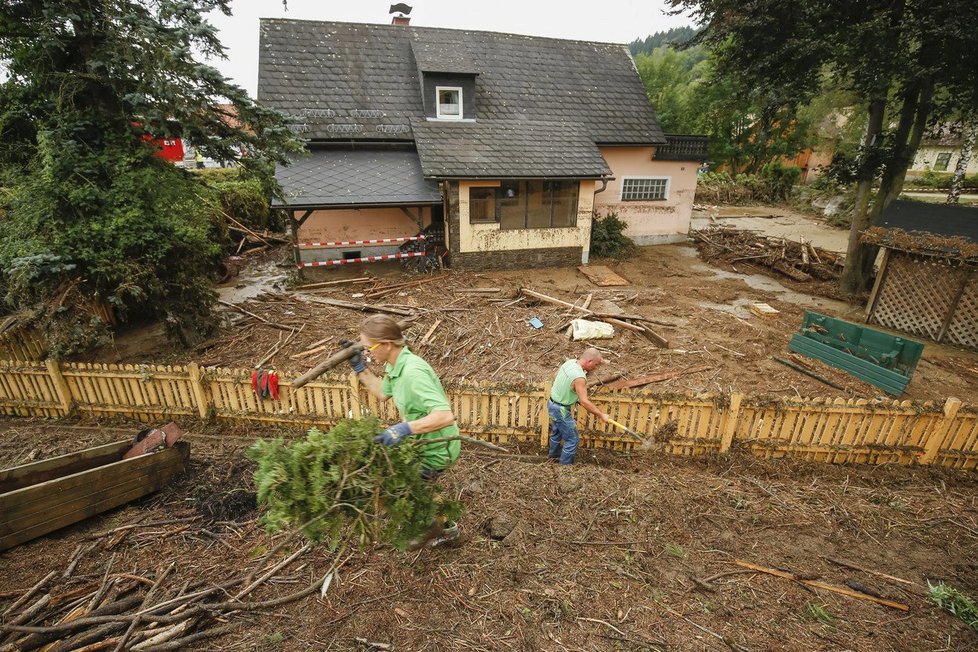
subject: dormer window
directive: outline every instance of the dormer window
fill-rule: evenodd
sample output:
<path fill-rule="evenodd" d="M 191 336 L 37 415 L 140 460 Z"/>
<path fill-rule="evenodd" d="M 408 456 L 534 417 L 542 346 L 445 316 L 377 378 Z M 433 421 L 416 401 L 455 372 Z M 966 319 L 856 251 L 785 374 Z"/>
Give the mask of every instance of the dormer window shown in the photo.
<path fill-rule="evenodd" d="M 436 116 L 438 119 L 455 120 L 463 119 L 462 108 L 462 87 L 436 86 L 437 108 Z"/>

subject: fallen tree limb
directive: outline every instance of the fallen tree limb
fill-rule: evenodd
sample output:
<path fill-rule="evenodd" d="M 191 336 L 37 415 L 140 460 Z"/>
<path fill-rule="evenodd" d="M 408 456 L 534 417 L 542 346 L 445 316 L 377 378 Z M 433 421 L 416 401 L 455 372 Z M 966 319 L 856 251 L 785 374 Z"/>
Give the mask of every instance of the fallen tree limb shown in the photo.
<path fill-rule="evenodd" d="M 761 566 L 740 560 L 734 560 L 733 564 L 755 571 L 791 580 L 810 587 L 821 589 L 854 598 L 873 602 L 903 611 L 909 611 L 909 606 L 905 604 L 872 596 L 846 588 L 813 580 L 803 579 L 791 573 Z"/>

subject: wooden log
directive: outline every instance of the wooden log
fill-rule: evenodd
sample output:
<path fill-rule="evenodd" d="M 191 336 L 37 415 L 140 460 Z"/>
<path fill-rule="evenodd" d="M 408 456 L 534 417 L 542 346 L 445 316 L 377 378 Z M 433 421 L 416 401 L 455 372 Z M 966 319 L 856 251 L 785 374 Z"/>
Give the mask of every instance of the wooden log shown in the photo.
<path fill-rule="evenodd" d="M 895 601 L 879 598 L 843 587 L 812 580 L 801 578 L 793 574 L 739 560 L 733 560 L 734 564 L 749 569 L 798 582 L 804 585 L 848 596 L 854 598 L 873 602 L 903 611 L 909 611 L 909 606 Z"/>
<path fill-rule="evenodd" d="M 300 388 L 322 375 L 327 371 L 348 360 L 358 353 L 363 351 L 364 347 L 359 344 L 354 344 L 340 350 L 321 362 L 292 382 L 292 387 L 296 389 Z"/>
<path fill-rule="evenodd" d="M 343 308 L 360 312 L 374 312 L 383 313 L 401 316 L 413 316 L 416 312 L 409 309 L 371 305 L 373 304 L 358 303 L 342 300 L 319 297 L 301 297 L 301 301 L 316 303 Z"/>
<path fill-rule="evenodd" d="M 373 278 L 368 276 L 349 279 L 341 279 L 330 281 L 299 285 L 292 288 L 293 290 L 300 291 L 311 290 L 329 287 L 342 284 L 356 284 L 369 282 L 373 280 Z"/>

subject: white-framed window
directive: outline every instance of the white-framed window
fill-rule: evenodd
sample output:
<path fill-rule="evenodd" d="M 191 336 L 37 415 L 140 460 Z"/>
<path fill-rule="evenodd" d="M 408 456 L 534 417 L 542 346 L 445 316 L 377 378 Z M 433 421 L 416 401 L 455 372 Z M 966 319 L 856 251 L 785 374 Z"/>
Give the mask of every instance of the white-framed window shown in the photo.
<path fill-rule="evenodd" d="M 944 171 L 948 170 L 948 169 L 952 155 L 952 153 L 948 152 L 938 153 L 935 163 L 933 167 L 934 171 Z"/>
<path fill-rule="evenodd" d="M 623 177 L 620 201 L 660 201 L 668 199 L 670 177 Z"/>
<path fill-rule="evenodd" d="M 458 120 L 463 118 L 463 108 L 462 87 L 436 86 L 436 117 L 440 119 L 454 119 Z"/>

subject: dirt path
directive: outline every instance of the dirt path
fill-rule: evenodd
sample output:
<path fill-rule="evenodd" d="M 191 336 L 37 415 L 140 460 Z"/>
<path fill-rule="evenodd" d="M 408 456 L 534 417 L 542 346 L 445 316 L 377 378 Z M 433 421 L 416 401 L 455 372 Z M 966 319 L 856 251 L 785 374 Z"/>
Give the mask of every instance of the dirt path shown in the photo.
<path fill-rule="evenodd" d="M 978 644 L 978 634 L 925 600 L 926 582 L 941 580 L 977 596 L 978 484 L 974 476 L 916 468 L 843 467 L 759 461 L 739 453 L 724 459 L 586 455 L 583 465 L 558 468 L 532 456 L 520 458 L 489 455 L 466 448 L 457 466 L 443 478 L 443 486 L 467 504 L 460 545 L 410 554 L 368 545 L 348 558 L 326 596 L 231 616 L 232 633 L 190 649 L 362 651 L 357 638 L 393 646 L 396 651 L 729 650 L 716 636 L 750 651 L 866 650 L 964 650 Z M 205 429 L 186 422 L 192 447 L 190 472 L 160 493 L 0 554 L 0 610 L 49 571 L 62 571 L 79 543 L 96 543 L 68 580 L 55 582 L 53 597 L 98 586 L 108 567 L 135 577 L 153 578 L 172 561 L 177 565 L 162 594 L 175 591 L 187 580 L 219 583 L 253 568 L 256 559 L 278 541 L 261 531 L 253 502 L 227 499 L 250 488 L 251 469 L 240 453 L 260 431 Z M 83 424 L 0 420 L 0 468 L 126 437 L 136 427 L 110 422 L 111 432 Z M 786 570 L 841 587 L 850 580 L 910 607 L 904 612 L 743 569 L 735 559 Z M 330 567 L 332 554 L 316 548 L 251 595 L 255 602 L 295 592 Z M 125 536 L 97 534 L 123 525 L 164 521 L 178 517 L 191 521 L 132 530 Z M 830 557 L 907 580 L 907 584 L 840 567 Z"/>

